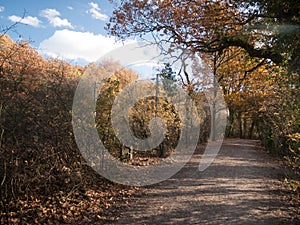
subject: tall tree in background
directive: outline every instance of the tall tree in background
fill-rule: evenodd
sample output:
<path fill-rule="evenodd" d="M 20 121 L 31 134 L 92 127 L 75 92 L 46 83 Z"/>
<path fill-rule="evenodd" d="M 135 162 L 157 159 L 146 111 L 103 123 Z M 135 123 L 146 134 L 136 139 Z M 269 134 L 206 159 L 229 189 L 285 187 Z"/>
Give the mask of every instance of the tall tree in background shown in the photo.
<path fill-rule="evenodd" d="M 171 63 L 165 63 L 165 65 L 163 69 L 158 73 L 158 75 L 161 79 L 163 86 L 164 90 L 167 91 L 168 95 L 173 96 L 176 92 L 176 74 L 173 70 L 170 64 Z"/>

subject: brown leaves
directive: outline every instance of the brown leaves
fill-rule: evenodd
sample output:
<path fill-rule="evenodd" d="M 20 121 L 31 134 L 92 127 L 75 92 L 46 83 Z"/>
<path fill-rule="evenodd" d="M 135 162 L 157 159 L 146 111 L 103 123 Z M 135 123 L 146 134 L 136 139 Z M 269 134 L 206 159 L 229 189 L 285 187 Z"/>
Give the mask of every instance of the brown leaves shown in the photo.
<path fill-rule="evenodd" d="M 41 224 L 60 224 L 65 223 L 82 224 L 91 223 L 111 217 L 108 211 L 113 211 L 114 206 L 122 203 L 130 191 L 123 193 L 123 187 L 112 184 L 99 176 L 86 165 L 77 148 L 72 132 L 71 116 L 73 96 L 78 80 L 82 73 L 83 69 L 55 59 L 45 60 L 26 43 L 21 45 L 10 42 L 9 39 L 0 42 L 4 45 L 4 50 L 0 52 L 0 61 L 2 68 L 0 79 L 0 103 L 1 107 L 0 128 L 0 178 L 0 223 Z"/>
<path fill-rule="evenodd" d="M 72 224 L 101 223 L 110 221 L 111 222 L 115 220 L 122 210 L 128 203 L 130 197 L 135 191 L 135 189 L 126 188 L 116 185 L 110 187 L 109 191 L 102 189 L 106 186 L 104 182 L 104 186 L 98 186 L 93 189 L 89 189 L 84 193 L 77 190 L 77 191 L 66 197 L 64 192 L 54 193 L 53 195 L 46 198 L 37 198 L 32 196 L 27 200 L 19 200 L 16 204 L 13 211 L 10 214 L 9 222 L 12 223 L 37 224 Z M 0 222 L 2 222 L 2 218 L 0 216 Z"/>

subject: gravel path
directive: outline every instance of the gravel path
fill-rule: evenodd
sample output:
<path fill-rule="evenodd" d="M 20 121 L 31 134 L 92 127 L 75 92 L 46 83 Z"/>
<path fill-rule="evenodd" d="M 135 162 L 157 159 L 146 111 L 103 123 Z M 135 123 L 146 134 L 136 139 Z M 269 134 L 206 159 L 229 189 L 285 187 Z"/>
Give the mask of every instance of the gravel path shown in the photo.
<path fill-rule="evenodd" d="M 198 171 L 199 162 L 201 155 L 198 149 L 190 161 L 181 171 L 171 178 L 161 183 L 144 188 L 142 188 L 141 194 L 134 200 L 129 209 L 122 214 L 116 224 L 219 224 L 289 224 L 300 224 L 299 218 L 295 212 L 295 208 L 291 207 L 283 198 L 284 190 L 281 180 L 284 175 L 284 169 L 280 168 L 274 159 L 264 152 L 256 147 L 257 142 L 252 140 L 229 139 L 224 141 L 223 145 L 217 157 L 212 165 L 202 173 Z"/>

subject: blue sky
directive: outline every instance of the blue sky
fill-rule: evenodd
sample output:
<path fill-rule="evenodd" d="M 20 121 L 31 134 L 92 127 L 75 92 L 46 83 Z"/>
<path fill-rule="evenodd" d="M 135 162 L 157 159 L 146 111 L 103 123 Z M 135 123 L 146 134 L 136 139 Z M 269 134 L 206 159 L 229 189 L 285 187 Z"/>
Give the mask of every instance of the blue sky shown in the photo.
<path fill-rule="evenodd" d="M 59 57 L 73 63 L 85 64 L 95 61 L 104 54 L 123 44 L 121 43 L 115 43 L 114 37 L 108 37 L 107 33 L 104 28 L 113 10 L 113 5 L 107 0 L 0 0 L 0 20 L 1 30 L 19 21 L 19 23 L 14 30 L 10 30 L 8 33 L 14 41 L 23 40 L 30 40 L 31 45 L 42 54 L 46 56 Z"/>

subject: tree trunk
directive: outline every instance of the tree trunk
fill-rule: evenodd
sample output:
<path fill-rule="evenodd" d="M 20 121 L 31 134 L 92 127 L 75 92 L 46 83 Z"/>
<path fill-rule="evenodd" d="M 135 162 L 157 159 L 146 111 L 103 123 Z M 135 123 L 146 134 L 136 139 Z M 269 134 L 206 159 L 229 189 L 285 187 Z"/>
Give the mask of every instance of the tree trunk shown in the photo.
<path fill-rule="evenodd" d="M 238 121 L 239 131 L 239 137 L 242 138 L 242 123 L 241 112 L 239 112 L 237 117 Z"/>
<path fill-rule="evenodd" d="M 255 125 L 254 120 L 252 120 L 251 126 L 250 126 L 248 138 L 251 139 L 253 138 L 254 125 L 254 123 Z"/>
<path fill-rule="evenodd" d="M 226 128 L 226 135 L 224 136 L 229 137 L 231 137 L 233 134 L 232 133 L 234 125 L 233 122 L 234 124 L 234 114 L 233 110 L 229 107 L 229 113 L 228 124 Z"/>
<path fill-rule="evenodd" d="M 243 128 L 242 137 L 245 138 L 246 138 L 247 134 L 247 120 L 245 116 L 243 119 Z"/>

